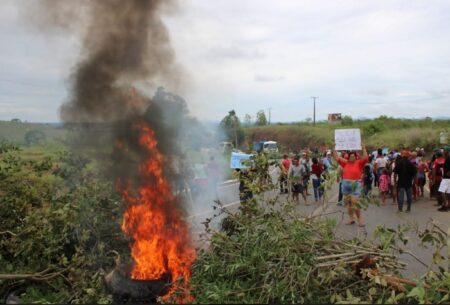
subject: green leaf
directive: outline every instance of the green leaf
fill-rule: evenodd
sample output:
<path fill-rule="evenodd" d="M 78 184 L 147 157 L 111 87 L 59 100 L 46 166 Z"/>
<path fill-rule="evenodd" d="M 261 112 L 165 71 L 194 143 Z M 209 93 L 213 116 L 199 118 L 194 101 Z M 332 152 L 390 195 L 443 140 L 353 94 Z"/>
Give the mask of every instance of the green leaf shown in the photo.
<path fill-rule="evenodd" d="M 422 302 L 424 300 L 425 294 L 425 289 L 422 287 L 414 287 L 407 295 L 407 297 L 412 297 L 416 298 L 419 302 Z"/>

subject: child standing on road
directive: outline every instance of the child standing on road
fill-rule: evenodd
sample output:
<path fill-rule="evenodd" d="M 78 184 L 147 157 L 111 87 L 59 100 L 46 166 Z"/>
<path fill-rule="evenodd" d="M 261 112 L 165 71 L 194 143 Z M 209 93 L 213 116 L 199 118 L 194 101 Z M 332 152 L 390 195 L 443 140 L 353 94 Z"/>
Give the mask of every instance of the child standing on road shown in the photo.
<path fill-rule="evenodd" d="M 421 159 L 418 169 L 418 173 L 417 176 L 419 192 L 419 197 L 424 197 L 424 187 L 426 183 L 426 174 L 428 171 L 428 166 L 425 160 L 423 159 Z"/>
<path fill-rule="evenodd" d="M 386 205 L 386 196 L 388 192 L 389 188 L 390 179 L 388 171 L 385 167 L 381 172 L 381 176 L 379 178 L 379 189 L 382 200 L 383 205 Z"/>
<path fill-rule="evenodd" d="M 323 187 L 321 184 L 321 179 L 322 174 L 324 171 L 323 165 L 320 163 L 316 157 L 315 157 L 311 159 L 313 163 L 312 166 L 311 174 L 314 192 L 315 203 L 317 204 L 321 199 L 323 195 Z"/>

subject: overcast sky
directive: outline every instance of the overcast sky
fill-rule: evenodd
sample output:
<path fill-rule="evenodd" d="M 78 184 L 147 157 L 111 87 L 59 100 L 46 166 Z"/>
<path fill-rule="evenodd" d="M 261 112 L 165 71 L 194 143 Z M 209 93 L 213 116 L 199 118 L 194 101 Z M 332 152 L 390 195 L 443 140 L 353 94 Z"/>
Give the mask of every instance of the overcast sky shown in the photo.
<path fill-rule="evenodd" d="M 312 116 L 313 109 L 311 96 L 317 96 L 317 120 L 326 119 L 328 113 L 339 113 L 355 117 L 376 117 L 383 114 L 398 117 L 450 116 L 450 0 L 436 1 L 373 1 L 225 0 L 181 0 L 179 12 L 163 17 L 170 31 L 177 59 L 189 76 L 188 86 L 183 94 L 187 101 L 191 112 L 201 120 L 219 120 L 233 108 L 241 118 L 247 113 L 254 117 L 257 111 L 271 108 L 272 122 L 300 121 Z M 19 18 L 15 0 L 0 0 L 0 121 L 17 117 L 29 121 L 58 121 L 58 109 L 68 96 L 67 78 L 80 53 L 80 44 L 77 36 L 54 34 L 43 35 Z"/>

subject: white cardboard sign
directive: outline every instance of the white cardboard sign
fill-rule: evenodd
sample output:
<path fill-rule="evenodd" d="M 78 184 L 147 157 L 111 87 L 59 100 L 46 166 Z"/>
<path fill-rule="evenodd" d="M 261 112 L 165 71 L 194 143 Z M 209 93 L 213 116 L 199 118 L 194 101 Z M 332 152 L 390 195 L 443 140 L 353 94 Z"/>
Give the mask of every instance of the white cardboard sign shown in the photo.
<path fill-rule="evenodd" d="M 360 129 L 336 129 L 335 132 L 335 150 L 360 150 L 362 149 L 361 144 L 361 136 Z"/>

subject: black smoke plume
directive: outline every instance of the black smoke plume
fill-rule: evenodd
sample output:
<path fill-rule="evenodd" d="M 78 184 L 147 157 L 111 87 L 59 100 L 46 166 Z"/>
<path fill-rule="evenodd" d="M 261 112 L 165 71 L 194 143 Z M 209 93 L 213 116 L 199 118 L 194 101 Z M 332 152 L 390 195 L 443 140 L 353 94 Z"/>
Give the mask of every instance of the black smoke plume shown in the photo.
<path fill-rule="evenodd" d="M 157 83 L 169 84 L 177 88 L 182 86 L 182 71 L 177 67 L 168 32 L 161 19 L 162 10 L 175 7 L 175 2 L 171 0 L 98 0 L 64 1 L 42 0 L 33 3 L 26 11 L 30 18 L 43 29 L 58 29 L 82 35 L 80 60 L 74 67 L 70 77 L 70 97 L 60 110 L 62 120 L 78 131 L 80 136 L 72 144 L 77 147 L 87 147 L 95 150 L 112 152 L 110 169 L 116 178 L 126 179 L 137 179 L 136 168 L 143 160 L 145 153 L 137 143 L 138 135 L 136 123 L 143 120 L 155 131 L 159 149 L 171 160 L 183 158 L 178 143 L 180 126 L 187 116 L 187 107 L 183 99 L 159 89 L 153 98 L 148 98 L 134 87 L 144 84 L 152 84 L 155 88 Z M 169 177 L 175 179 L 178 174 L 168 166 L 166 170 Z M 105 150 L 104 145 L 111 147 Z"/>

